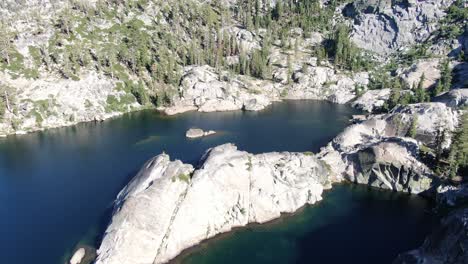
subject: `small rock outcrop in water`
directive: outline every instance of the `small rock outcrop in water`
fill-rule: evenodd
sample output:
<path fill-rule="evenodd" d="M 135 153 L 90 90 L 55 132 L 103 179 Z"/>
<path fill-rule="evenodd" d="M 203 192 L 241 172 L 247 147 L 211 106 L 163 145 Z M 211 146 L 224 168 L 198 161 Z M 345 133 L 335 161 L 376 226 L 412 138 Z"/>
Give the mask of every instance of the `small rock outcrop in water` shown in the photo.
<path fill-rule="evenodd" d="M 189 138 L 197 138 L 211 135 L 216 134 L 216 131 L 211 130 L 207 131 L 201 130 L 203 129 L 195 128 L 190 128 L 186 133 L 186 137 Z"/>
<path fill-rule="evenodd" d="M 163 154 L 159 155 L 147 162 L 138 174 L 118 196 L 112 222 L 107 229 L 98 253 L 97 264 L 165 263 L 178 255 L 181 251 L 217 234 L 229 231 L 233 228 L 244 226 L 250 223 L 263 223 L 279 217 L 283 213 L 291 213 L 307 204 L 313 204 L 320 200 L 324 187 L 329 187 L 327 167 L 313 156 L 299 153 L 279 153 L 275 152 L 256 155 L 241 151 L 231 144 L 225 144 L 209 150 L 203 159 L 201 167 L 197 169 L 180 161 L 170 161 L 169 155 Z"/>
<path fill-rule="evenodd" d="M 78 248 L 70 259 L 67 263 L 68 264 L 88 264 L 93 263 L 96 257 L 96 249 L 91 247 L 84 245 Z"/>
<path fill-rule="evenodd" d="M 391 190 L 414 193 L 419 193 L 429 190 L 436 185 L 434 174 L 429 168 L 420 161 L 419 154 L 420 143 L 413 139 L 406 137 L 413 121 L 416 128 L 414 137 L 421 142 L 429 146 L 434 146 L 439 130 L 454 131 L 458 123 L 458 112 L 442 103 L 421 103 L 397 108 L 388 114 L 375 116 L 361 123 L 350 126 L 333 140 L 327 147 L 323 148 L 319 155 L 332 169 L 337 182 L 346 179 L 353 182 Z M 448 146 L 449 140 L 448 136 L 444 145 Z M 416 114 L 418 119 L 414 120 Z"/>
<path fill-rule="evenodd" d="M 441 264 L 445 263 L 458 264 L 464 264 L 468 263 L 468 235 L 468 208 L 456 210 L 443 219 L 439 227 L 428 237 L 420 248 L 400 255 L 394 262 L 394 264 L 407 264 L 422 263 Z"/>
<path fill-rule="evenodd" d="M 84 257 L 85 257 L 85 253 L 86 253 L 84 248 L 79 248 L 73 255 L 69 263 L 72 264 L 80 264 Z"/>

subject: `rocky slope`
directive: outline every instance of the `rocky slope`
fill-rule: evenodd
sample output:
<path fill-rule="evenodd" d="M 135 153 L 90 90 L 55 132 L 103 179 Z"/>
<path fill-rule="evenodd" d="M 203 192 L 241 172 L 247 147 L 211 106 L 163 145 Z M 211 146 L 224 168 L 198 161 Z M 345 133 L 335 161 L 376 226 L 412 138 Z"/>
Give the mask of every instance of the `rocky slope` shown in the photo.
<path fill-rule="evenodd" d="M 435 29 L 439 20 L 445 15 L 444 10 L 454 2 L 453 0 L 443 1 L 438 0 L 420 1 L 415 0 L 395 1 L 383 0 L 385 1 L 356 1 L 348 6 L 345 10 L 345 14 L 347 14 L 355 19 L 353 27 L 353 41 L 359 46 L 365 49 L 370 50 L 380 55 L 386 55 L 397 52 L 398 50 L 426 40 Z"/>
<path fill-rule="evenodd" d="M 444 131 L 454 131 L 458 125 L 459 112 L 441 103 L 423 103 L 396 108 L 391 113 L 372 117 L 361 123 L 350 126 L 333 140 L 328 146 L 322 149 L 319 155 L 322 160 L 329 164 L 333 171 L 337 181 L 344 179 L 357 183 L 369 185 L 375 187 L 410 193 L 420 193 L 428 190 L 437 185 L 435 174 L 420 159 L 420 149 L 423 144 L 434 147 L 439 132 Z M 414 121 L 415 129 L 413 138 L 406 137 Z M 441 143 L 446 147 L 450 144 L 450 137 L 447 133 L 446 142 Z"/>
<path fill-rule="evenodd" d="M 305 99 L 328 100 L 332 102 L 342 104 L 347 103 L 356 97 L 355 90 L 355 85 L 366 86 L 369 78 L 367 73 L 357 73 L 353 77 L 349 77 L 345 74 L 335 70 L 331 67 L 318 66 L 313 62 L 306 62 L 297 57 L 292 75 L 294 80 L 293 84 L 287 84 L 286 69 L 285 58 L 278 57 L 278 66 L 273 69 L 273 74 L 277 81 L 260 80 L 244 76 L 236 76 L 227 71 L 217 72 L 214 68 L 207 66 L 191 66 L 187 67 L 181 79 L 178 94 L 171 98 L 172 106 L 159 108 L 166 113 L 171 115 L 194 110 L 202 112 L 229 111 L 238 110 L 257 111 L 262 110 L 273 102 L 285 99 Z M 309 67 L 309 72 L 304 74 L 301 68 L 304 63 Z"/>
<path fill-rule="evenodd" d="M 66 126 L 81 122 L 103 120 L 127 112 L 137 110 L 142 108 L 135 98 L 122 89 L 116 88 L 116 81 L 92 71 L 83 75 L 79 81 L 69 81 L 55 77 L 47 77 L 35 80 L 23 78 L 11 79 L 8 75 L 0 74 L 0 84 L 7 85 L 9 94 L 14 94 L 15 100 L 11 104 L 12 111 L 6 111 L 2 118 L 10 122 L 0 122 L 0 136 L 16 133 L 19 134 L 47 128 Z"/>
<path fill-rule="evenodd" d="M 299 153 L 268 153 L 255 155 L 240 151 L 233 145 L 225 144 L 209 150 L 201 161 L 200 167 L 196 169 L 179 161 L 171 161 L 168 155 L 162 154 L 148 161 L 138 174 L 118 196 L 115 211 L 98 252 L 97 264 L 164 263 L 178 255 L 181 251 L 217 234 L 229 231 L 236 227 L 244 226 L 250 223 L 263 223 L 279 217 L 283 213 L 291 213 L 307 204 L 313 204 L 320 200 L 324 188 L 330 187 L 327 167 L 313 156 Z"/>
<path fill-rule="evenodd" d="M 177 1 L 150 0 L 121 2 L 102 0 L 77 1 L 73 0 L 19 1 L 8 0 L 0 3 L 0 13 L 4 19 L 0 27 L 1 34 L 6 36 L 0 44 L 0 136 L 74 124 L 78 122 L 103 119 L 126 112 L 154 106 L 170 114 L 193 110 L 204 111 L 261 110 L 274 101 L 285 99 L 318 99 L 347 104 L 376 81 L 373 75 L 383 70 L 344 67 L 335 61 L 332 41 L 327 38 L 338 24 L 350 24 L 352 39 L 366 55 L 354 59 L 356 63 L 373 58 L 382 63 L 406 53 L 432 36 L 441 27 L 438 22 L 446 15 L 446 8 L 455 1 L 432 0 L 426 1 L 348 1 L 338 7 L 330 1 L 319 1 L 317 5 L 308 6 L 319 18 L 309 21 L 313 25 L 297 27 L 297 21 L 311 16 L 301 17 L 293 8 L 281 17 L 276 10 L 280 2 L 286 11 L 287 5 L 281 1 L 259 1 L 261 7 L 255 13 L 247 7 L 247 1 L 205 1 L 191 0 L 183 5 Z M 420 62 L 405 61 L 405 65 L 398 65 L 396 78 L 402 78 L 410 87 L 426 71 L 430 70 L 423 87 L 433 87 L 441 77 L 438 67 L 442 59 L 422 57 Z M 433 55 L 457 57 L 466 49 L 466 38 L 456 36 L 453 41 L 436 39 L 428 44 Z M 375 99 L 363 96 L 355 105 L 369 111 L 378 110 L 388 97 L 387 91 L 371 94 Z M 452 67 L 458 69 L 457 85 L 463 87 L 465 63 L 452 63 Z M 239 3 L 250 13 L 239 15 Z M 247 16 L 259 21 L 254 26 Z M 383 88 L 392 88 L 386 83 Z M 352 47 L 353 52 L 362 53 Z"/>
<path fill-rule="evenodd" d="M 449 107 L 458 97 L 442 103 L 437 102 L 411 105 L 394 109 L 391 113 L 372 116 L 361 123 L 350 126 L 318 154 L 304 153 L 268 153 L 255 155 L 240 151 L 232 144 L 225 144 L 209 150 L 201 160 L 198 169 L 176 160 L 171 162 L 168 155 L 162 154 L 148 161 L 137 175 L 118 195 L 111 223 L 107 229 L 98 252 L 97 264 L 126 263 L 164 263 L 178 255 L 181 251 L 215 235 L 252 223 L 263 223 L 279 217 L 283 213 L 292 213 L 302 206 L 319 201 L 324 188 L 330 188 L 333 182 L 349 181 L 374 187 L 416 194 L 431 191 L 442 204 L 463 204 L 466 199 L 466 189 L 441 184 L 438 175 L 422 162 L 420 153 L 423 145 L 433 146 L 440 130 L 452 131 L 458 126 L 459 110 Z M 411 263 L 415 259 L 453 259 L 460 252 L 457 243 L 467 243 L 462 233 L 466 225 L 465 212 L 456 212 L 443 223 L 442 232 L 429 239 L 422 248 L 400 256 L 395 263 Z M 414 124 L 413 138 L 405 137 L 411 128 L 410 122 Z M 452 139 L 447 135 L 445 145 Z M 414 121 L 416 115 L 421 122 Z"/>

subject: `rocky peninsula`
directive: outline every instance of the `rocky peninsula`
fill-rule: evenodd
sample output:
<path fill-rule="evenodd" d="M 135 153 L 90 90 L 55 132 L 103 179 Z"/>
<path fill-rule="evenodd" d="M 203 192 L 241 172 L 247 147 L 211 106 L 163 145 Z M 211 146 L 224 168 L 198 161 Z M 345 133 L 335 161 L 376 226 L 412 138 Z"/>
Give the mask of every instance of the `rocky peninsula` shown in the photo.
<path fill-rule="evenodd" d="M 267 153 L 255 155 L 239 150 L 233 144 L 226 144 L 208 150 L 197 169 L 180 161 L 171 161 L 169 156 L 165 154 L 158 155 L 146 163 L 134 179 L 122 190 L 117 198 L 115 212 L 98 251 L 97 264 L 112 263 L 165 263 L 178 255 L 181 251 L 218 234 L 252 223 L 263 223 L 277 218 L 283 213 L 292 213 L 307 204 L 313 204 L 321 200 L 324 188 L 330 188 L 329 171 L 325 163 L 313 156 L 301 153 Z"/>
<path fill-rule="evenodd" d="M 302 206 L 320 201 L 323 190 L 332 187 L 332 183 L 347 181 L 400 192 L 431 195 L 442 201 L 453 200 L 454 188 L 449 186 L 442 187 L 442 181 L 434 171 L 422 162 L 421 149 L 424 145 L 434 146 L 439 129 L 454 131 L 458 125 L 460 114 L 459 108 L 453 107 L 455 101 L 449 100 L 444 103 L 426 103 L 397 108 L 387 114 L 373 116 L 361 123 L 350 126 L 317 154 L 307 153 L 265 153 L 256 155 L 241 151 L 231 144 L 222 145 L 207 151 L 197 168 L 179 161 L 171 161 L 169 155 L 161 154 L 148 161 L 137 175 L 118 195 L 111 223 L 107 229 L 98 252 L 97 264 L 126 263 L 164 263 L 175 257 L 182 251 L 218 234 L 252 223 L 263 223 L 279 217 L 283 213 L 293 213 Z M 467 225 L 466 209 L 460 209 L 444 220 L 436 241 L 431 236 L 421 249 L 399 256 L 395 263 L 412 263 L 407 261 L 412 258 L 434 261 L 440 258 L 452 259 L 461 264 L 467 255 L 456 248 L 456 243 L 468 243 L 463 228 Z M 417 122 L 413 138 L 407 137 L 411 122 L 416 113 L 421 122 Z M 435 251 L 428 243 L 439 245 L 441 250 L 449 249 L 448 254 Z M 447 148 L 450 144 L 451 138 L 447 137 L 444 143 Z M 443 227 L 451 225 L 457 223 L 447 231 Z M 457 242 L 451 242 L 454 235 Z"/>
<path fill-rule="evenodd" d="M 350 104 L 372 114 L 349 127 L 316 155 L 309 153 L 268 153 L 255 155 L 244 152 L 229 144 L 210 149 L 196 168 L 161 154 L 148 162 L 117 198 L 114 214 L 98 252 L 97 263 L 162 263 L 170 260 L 183 250 L 217 234 L 254 222 L 261 223 L 320 200 L 323 189 L 331 187 L 331 183 L 346 181 L 396 191 L 437 197 L 437 192 L 455 189 L 435 165 L 444 166 L 442 156 L 449 152 L 460 124 L 462 107 L 467 105 L 468 43 L 466 2 L 460 0 L 282 1 L 209 1 L 143 0 L 139 1 L 75 0 L 6 0 L 0 3 L 0 106 L 0 137 L 91 121 L 102 120 L 132 111 L 153 108 L 170 115 L 191 111 L 208 112 L 242 110 L 259 112 L 275 101 L 301 99 L 327 100 L 339 104 Z M 456 235 L 466 229 L 466 209 L 464 205 L 446 217 L 440 232 L 430 237 L 420 249 L 401 256 L 398 261 L 405 263 L 413 261 L 465 263 L 466 253 L 455 247 L 466 244 L 466 236 Z M 459 166 L 454 162 L 450 170 L 456 174 Z"/>

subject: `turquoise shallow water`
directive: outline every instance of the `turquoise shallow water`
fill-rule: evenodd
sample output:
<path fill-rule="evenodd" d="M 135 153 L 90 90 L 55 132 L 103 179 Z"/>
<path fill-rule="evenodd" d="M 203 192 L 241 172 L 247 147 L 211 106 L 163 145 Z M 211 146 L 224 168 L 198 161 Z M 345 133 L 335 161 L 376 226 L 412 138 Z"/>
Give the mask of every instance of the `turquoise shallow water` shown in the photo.
<path fill-rule="evenodd" d="M 144 111 L 130 114 L 100 123 L 87 123 L 65 128 L 0 139 L 0 262 L 10 264 L 60 264 L 78 243 L 97 244 L 108 221 L 113 202 L 118 192 L 131 179 L 146 160 L 164 151 L 185 162 L 196 163 L 207 148 L 233 141 L 241 149 L 256 153 L 271 151 L 317 151 L 347 126 L 350 116 L 359 112 L 347 106 L 315 101 L 295 101 L 275 104 L 263 112 L 188 113 L 173 117 L 163 116 L 154 111 Z M 350 251 L 349 257 L 358 256 L 362 250 L 380 244 L 382 249 L 372 253 L 377 255 L 405 250 L 411 245 L 420 243 L 431 219 L 421 217 L 426 205 L 412 207 L 411 202 L 394 202 L 375 192 L 361 191 L 361 196 L 369 194 L 371 198 L 361 199 L 349 194 L 353 187 L 347 186 L 330 191 L 324 202 L 293 217 L 290 225 L 286 220 L 283 228 L 294 232 L 279 233 L 267 226 L 260 233 L 268 236 L 254 235 L 262 240 L 253 240 L 251 235 L 230 238 L 209 245 L 210 251 L 201 259 L 195 254 L 189 263 L 218 263 L 222 261 L 245 260 L 244 252 L 252 253 L 236 246 L 245 238 L 255 249 L 262 244 L 270 245 L 271 249 L 284 257 L 275 257 L 280 263 L 303 259 L 303 253 L 324 254 L 330 250 L 345 252 L 359 245 L 361 249 Z M 195 140 L 185 139 L 185 131 L 193 126 L 220 131 L 217 135 Z M 394 223 L 382 222 L 388 232 L 402 234 L 392 240 L 376 232 L 376 228 L 366 230 L 366 220 L 376 224 L 388 218 Z M 334 225 L 342 227 L 341 232 L 335 232 Z M 398 214 L 410 210 L 416 214 Z M 268 254 L 259 249 L 255 254 Z M 306 240 L 286 239 L 291 237 L 301 238 Z M 343 239 L 348 239 L 348 243 L 340 244 Z M 359 214 L 354 213 L 353 206 L 358 209 Z M 334 201 L 337 205 L 325 207 Z M 328 263 L 339 263 L 331 259 Z M 273 242 L 280 241 L 280 247 Z M 322 238 L 318 242 L 313 237 Z M 330 232 L 325 235 L 319 232 Z"/>

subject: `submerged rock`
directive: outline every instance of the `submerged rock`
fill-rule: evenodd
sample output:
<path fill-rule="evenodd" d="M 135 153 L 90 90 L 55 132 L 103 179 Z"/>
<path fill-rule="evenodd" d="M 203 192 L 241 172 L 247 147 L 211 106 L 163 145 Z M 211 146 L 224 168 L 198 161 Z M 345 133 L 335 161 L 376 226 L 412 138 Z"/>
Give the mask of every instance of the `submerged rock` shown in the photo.
<path fill-rule="evenodd" d="M 83 248 L 79 248 L 74 254 L 70 260 L 69 264 L 80 264 L 85 255 L 85 249 Z"/>
<path fill-rule="evenodd" d="M 439 186 L 437 190 L 436 200 L 439 207 L 446 208 L 456 208 L 468 204 L 468 184 L 464 184 L 457 186 L 451 185 L 447 185 Z"/>
<path fill-rule="evenodd" d="M 206 131 L 201 130 L 203 129 L 194 128 L 190 128 L 186 133 L 186 137 L 189 138 L 197 138 L 212 135 L 216 133 L 217 132 L 212 130 Z"/>
<path fill-rule="evenodd" d="M 112 221 L 107 229 L 98 252 L 97 264 L 165 263 L 178 255 L 181 251 L 216 235 L 250 223 L 263 223 L 279 217 L 283 213 L 291 213 L 307 204 L 313 204 L 320 200 L 324 188 L 329 186 L 327 167 L 314 156 L 299 153 L 275 152 L 255 155 L 239 150 L 233 144 L 225 144 L 209 150 L 202 160 L 199 170 L 179 161 L 170 161 L 169 156 L 165 154 L 159 155 L 147 162 L 138 174 L 118 196 Z"/>
<path fill-rule="evenodd" d="M 89 246 L 83 245 L 78 248 L 73 255 L 67 264 L 92 264 L 96 257 L 96 249 Z"/>
<path fill-rule="evenodd" d="M 396 264 L 407 264 L 422 263 L 441 264 L 445 263 L 458 264 L 464 264 L 468 263 L 468 235 L 468 208 L 463 208 L 450 213 L 441 223 L 437 229 L 424 241 L 423 245 L 419 248 L 400 255 L 398 257 L 393 263 Z"/>

